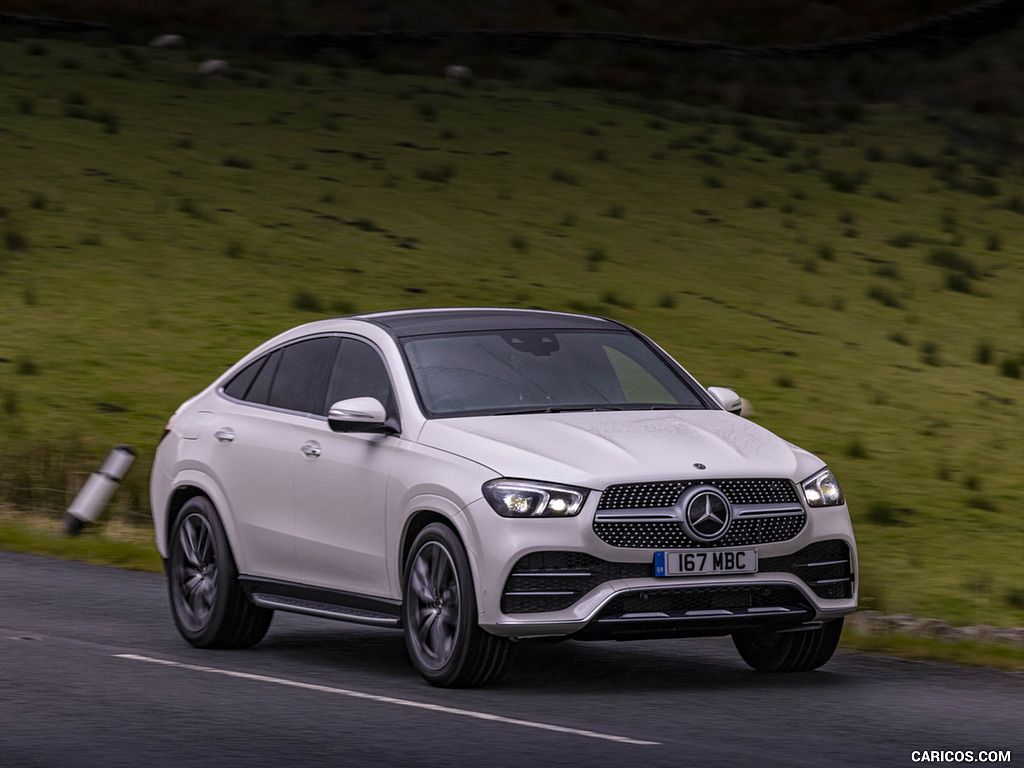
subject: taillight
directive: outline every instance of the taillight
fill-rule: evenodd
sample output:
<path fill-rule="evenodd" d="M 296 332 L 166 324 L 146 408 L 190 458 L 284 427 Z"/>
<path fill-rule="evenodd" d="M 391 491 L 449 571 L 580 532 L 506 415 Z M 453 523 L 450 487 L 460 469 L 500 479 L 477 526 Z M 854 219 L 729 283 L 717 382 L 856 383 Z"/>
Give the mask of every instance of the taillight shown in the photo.
<path fill-rule="evenodd" d="M 176 418 L 177 414 L 175 413 L 170 417 L 165 425 L 160 437 L 158 441 L 158 445 L 162 442 L 165 437 L 171 432 L 175 418 Z"/>

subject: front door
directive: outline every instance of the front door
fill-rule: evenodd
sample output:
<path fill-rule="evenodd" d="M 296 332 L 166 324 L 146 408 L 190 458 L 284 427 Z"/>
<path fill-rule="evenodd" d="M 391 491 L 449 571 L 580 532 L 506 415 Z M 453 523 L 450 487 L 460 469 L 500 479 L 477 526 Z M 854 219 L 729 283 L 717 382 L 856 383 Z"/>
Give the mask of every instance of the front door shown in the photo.
<path fill-rule="evenodd" d="M 296 512 L 295 529 L 297 566 L 301 581 L 315 586 L 380 597 L 392 596 L 387 567 L 386 515 L 388 478 L 401 438 L 395 435 L 359 433 L 334 433 L 324 420 L 311 421 L 305 433 L 304 456 L 296 465 L 294 484 Z M 342 342 L 331 374 L 322 410 L 325 415 L 333 402 L 354 397 L 376 397 L 393 416 L 396 408 L 387 369 L 378 351 L 370 343 L 346 337 Z"/>

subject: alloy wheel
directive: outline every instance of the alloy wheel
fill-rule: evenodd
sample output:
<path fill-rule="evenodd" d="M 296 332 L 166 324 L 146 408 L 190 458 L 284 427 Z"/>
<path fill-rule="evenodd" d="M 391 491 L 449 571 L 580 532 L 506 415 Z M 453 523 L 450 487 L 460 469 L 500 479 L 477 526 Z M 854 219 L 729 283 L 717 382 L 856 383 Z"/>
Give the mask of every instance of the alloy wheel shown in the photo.
<path fill-rule="evenodd" d="M 415 601 L 410 614 L 414 623 L 412 630 L 417 654 L 426 667 L 437 670 L 447 664 L 453 653 L 459 630 L 460 592 L 460 583 L 451 555 L 441 543 L 432 540 L 423 545 L 414 558 L 410 575 L 410 598 Z"/>
<path fill-rule="evenodd" d="M 214 608 L 217 595 L 217 583 L 218 565 L 213 533 L 208 521 L 201 514 L 190 514 L 182 522 L 178 529 L 177 551 L 173 563 L 174 594 L 179 616 L 188 629 L 198 632 L 206 625 Z"/>

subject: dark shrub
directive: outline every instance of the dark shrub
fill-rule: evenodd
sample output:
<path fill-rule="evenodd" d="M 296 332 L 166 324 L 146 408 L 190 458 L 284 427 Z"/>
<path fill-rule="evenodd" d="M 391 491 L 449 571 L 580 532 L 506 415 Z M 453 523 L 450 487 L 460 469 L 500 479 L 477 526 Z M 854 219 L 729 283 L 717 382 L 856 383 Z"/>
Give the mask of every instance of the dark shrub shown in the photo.
<path fill-rule="evenodd" d="M 294 295 L 292 304 L 294 308 L 303 311 L 318 313 L 322 313 L 324 308 L 320 300 L 312 293 L 306 290 L 298 290 Z"/>
<path fill-rule="evenodd" d="M 968 278 L 977 279 L 981 277 L 979 269 L 969 258 L 949 248 L 939 248 L 932 251 L 928 258 L 929 263 L 959 273 Z"/>

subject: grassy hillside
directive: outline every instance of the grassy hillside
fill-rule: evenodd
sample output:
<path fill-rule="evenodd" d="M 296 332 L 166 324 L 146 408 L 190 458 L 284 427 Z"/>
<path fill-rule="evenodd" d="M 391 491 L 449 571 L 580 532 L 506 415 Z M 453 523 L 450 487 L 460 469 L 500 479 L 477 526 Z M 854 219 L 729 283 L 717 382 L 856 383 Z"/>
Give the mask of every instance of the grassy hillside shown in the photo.
<path fill-rule="evenodd" d="M 983 150 L 993 125 L 980 118 L 884 104 L 837 112 L 828 123 L 773 120 L 667 101 L 567 88 L 530 89 L 493 80 L 458 89 L 435 77 L 392 76 L 314 64 L 239 59 L 230 77 L 197 81 L 190 53 L 33 40 L 0 41 L 0 493 L 28 505 L 22 486 L 70 487 L 117 442 L 133 443 L 142 454 L 119 499 L 122 507 L 144 513 L 147 466 L 163 423 L 176 406 L 259 341 L 294 324 L 326 315 L 400 307 L 484 304 L 592 311 L 626 320 L 657 339 L 705 384 L 732 385 L 754 403 L 757 421 L 826 458 L 849 497 L 861 546 L 864 606 L 966 622 L 1024 624 L 1021 418 L 1024 395 L 1024 176 L 1020 157 Z M 1007 117 L 997 128 L 1012 138 L 1021 127 Z"/>

